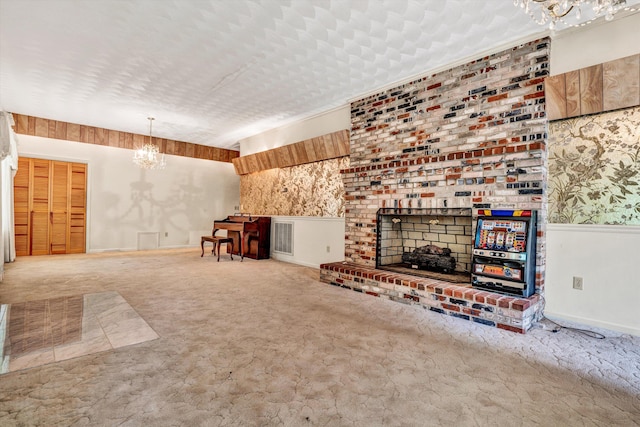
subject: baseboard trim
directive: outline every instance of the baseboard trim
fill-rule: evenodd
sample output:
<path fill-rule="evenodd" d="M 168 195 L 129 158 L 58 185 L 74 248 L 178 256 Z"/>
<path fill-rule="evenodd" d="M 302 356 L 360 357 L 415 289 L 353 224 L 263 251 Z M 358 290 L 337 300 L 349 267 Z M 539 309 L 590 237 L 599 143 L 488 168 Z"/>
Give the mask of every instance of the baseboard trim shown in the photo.
<path fill-rule="evenodd" d="M 95 249 L 91 249 L 86 252 L 88 253 L 94 253 L 117 252 L 134 252 L 139 251 L 137 248 L 133 247 L 131 248 L 115 248 Z M 151 249 L 144 249 L 147 250 L 154 250 L 173 249 L 196 248 L 200 248 L 199 244 L 196 245 L 192 244 L 185 245 L 179 245 L 161 246 L 157 248 Z"/>
<path fill-rule="evenodd" d="M 636 336 L 640 336 L 640 329 L 619 324 L 608 322 L 600 321 L 592 319 L 569 315 L 561 313 L 552 312 L 545 310 L 544 315 L 555 322 L 555 320 L 560 321 L 564 320 L 584 324 L 584 325 L 607 329 L 618 332 Z"/>
<path fill-rule="evenodd" d="M 320 264 L 306 262 L 297 260 L 296 261 L 294 257 L 288 256 L 284 256 L 272 253 L 271 258 L 277 261 L 290 263 L 307 267 L 315 268 L 319 269 L 320 268 Z"/>

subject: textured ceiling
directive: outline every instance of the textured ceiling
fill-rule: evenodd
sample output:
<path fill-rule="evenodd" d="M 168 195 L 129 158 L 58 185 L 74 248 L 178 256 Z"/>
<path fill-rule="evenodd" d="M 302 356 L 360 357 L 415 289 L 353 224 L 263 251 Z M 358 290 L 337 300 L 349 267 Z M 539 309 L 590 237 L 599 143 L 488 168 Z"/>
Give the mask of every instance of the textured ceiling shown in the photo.
<path fill-rule="evenodd" d="M 155 116 L 154 136 L 237 150 L 237 140 L 346 104 L 347 100 L 408 77 L 426 72 L 540 32 L 541 28 L 510 0 L 133 0 L 0 0 L 0 110 L 142 134 L 148 133 L 148 115 Z"/>

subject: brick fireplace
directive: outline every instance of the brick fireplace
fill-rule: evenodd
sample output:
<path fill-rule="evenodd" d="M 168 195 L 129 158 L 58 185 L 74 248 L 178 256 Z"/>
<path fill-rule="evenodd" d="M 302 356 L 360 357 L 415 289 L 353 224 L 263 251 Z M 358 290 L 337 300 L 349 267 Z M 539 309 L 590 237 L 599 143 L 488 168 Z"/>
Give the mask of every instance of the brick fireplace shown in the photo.
<path fill-rule="evenodd" d="M 321 279 L 327 283 L 378 296 L 421 305 L 430 310 L 501 328 L 525 333 L 541 312 L 540 295 L 544 290 L 544 245 L 546 157 L 545 146 L 547 122 L 545 111 L 544 77 L 549 73 L 549 40 L 543 39 L 523 44 L 364 98 L 351 104 L 350 167 L 341 171 L 346 196 L 345 221 L 345 262 L 321 265 Z M 468 285 L 378 269 L 380 265 L 377 230 L 394 223 L 378 223 L 380 209 L 401 214 L 407 210 L 465 209 L 471 212 L 471 228 L 479 209 L 532 209 L 538 211 L 538 238 L 536 268 L 536 294 L 529 298 L 519 298 L 473 289 Z M 457 264 L 462 265 L 469 262 L 457 253 Z M 427 241 L 416 236 L 409 241 Z M 387 256 L 392 256 L 393 250 L 385 249 Z"/>

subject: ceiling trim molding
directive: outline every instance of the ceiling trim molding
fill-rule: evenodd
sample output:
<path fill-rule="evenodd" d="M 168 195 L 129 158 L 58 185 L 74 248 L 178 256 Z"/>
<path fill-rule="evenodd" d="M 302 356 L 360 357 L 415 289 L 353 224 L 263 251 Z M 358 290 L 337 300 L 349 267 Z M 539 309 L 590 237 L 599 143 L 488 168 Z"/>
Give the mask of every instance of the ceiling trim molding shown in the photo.
<path fill-rule="evenodd" d="M 64 140 L 134 150 L 149 142 L 149 136 L 95 127 L 25 115 L 12 113 L 15 122 L 14 131 L 19 134 Z M 161 153 L 185 157 L 224 162 L 229 163 L 240 155 L 239 151 L 207 146 L 161 138 L 153 137 L 153 143 L 159 147 Z"/>
<path fill-rule="evenodd" d="M 350 154 L 349 135 L 349 131 L 345 129 L 295 143 L 264 151 L 232 159 L 235 169 L 237 175 L 244 175 L 269 169 L 289 167 L 347 156 Z"/>

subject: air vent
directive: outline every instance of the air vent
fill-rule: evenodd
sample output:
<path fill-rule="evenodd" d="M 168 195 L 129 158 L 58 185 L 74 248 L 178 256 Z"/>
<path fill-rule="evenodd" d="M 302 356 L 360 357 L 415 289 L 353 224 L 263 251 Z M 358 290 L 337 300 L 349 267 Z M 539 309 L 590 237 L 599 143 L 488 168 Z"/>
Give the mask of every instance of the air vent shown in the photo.
<path fill-rule="evenodd" d="M 274 252 L 290 255 L 293 255 L 293 222 L 274 222 Z"/>

